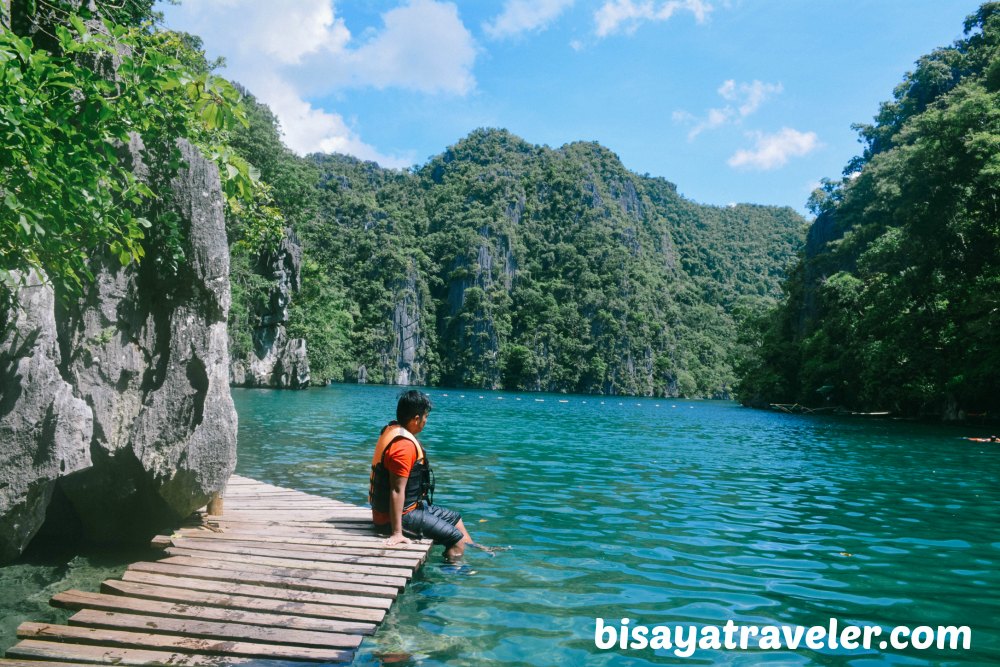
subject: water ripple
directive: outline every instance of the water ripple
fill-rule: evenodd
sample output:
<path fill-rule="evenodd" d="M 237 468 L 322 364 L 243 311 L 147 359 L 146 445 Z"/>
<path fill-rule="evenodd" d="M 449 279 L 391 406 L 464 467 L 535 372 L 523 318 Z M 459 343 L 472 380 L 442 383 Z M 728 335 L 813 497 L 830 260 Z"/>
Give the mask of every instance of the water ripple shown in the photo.
<path fill-rule="evenodd" d="M 410 653 L 410 665 L 654 665 L 678 660 L 668 651 L 600 651 L 593 646 L 594 618 L 629 619 L 645 624 L 770 624 L 826 625 L 831 617 L 858 625 L 972 625 L 975 648 L 969 654 L 907 651 L 698 651 L 686 664 L 879 665 L 986 664 L 1000 662 L 1000 549 L 995 517 L 1000 516 L 1000 456 L 966 447 L 952 430 L 881 421 L 791 417 L 744 410 L 730 403 L 635 400 L 430 390 L 436 406 L 423 436 L 438 472 L 437 503 L 459 508 L 478 541 L 515 547 L 490 559 L 473 551 L 468 558 L 475 576 L 450 575 L 434 554 L 400 599 L 379 633 L 364 645 L 357 664 L 379 666 L 381 653 Z M 233 391 L 240 415 L 239 473 L 358 504 L 365 503 L 370 449 L 379 428 L 393 411 L 396 391 L 392 388 L 335 386 L 302 392 Z"/>

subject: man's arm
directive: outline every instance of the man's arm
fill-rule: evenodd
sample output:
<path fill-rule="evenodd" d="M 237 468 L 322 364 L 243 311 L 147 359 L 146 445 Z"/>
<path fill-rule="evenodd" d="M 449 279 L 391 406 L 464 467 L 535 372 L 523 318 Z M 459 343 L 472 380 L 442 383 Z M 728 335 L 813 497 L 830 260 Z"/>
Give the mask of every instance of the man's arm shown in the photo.
<path fill-rule="evenodd" d="M 405 496 L 405 490 L 408 479 L 407 477 L 401 477 L 389 471 L 390 490 L 389 499 L 389 511 L 392 534 L 386 541 L 387 546 L 404 543 L 411 543 L 411 540 L 403 535 L 402 530 L 402 519 L 403 507 Z"/>

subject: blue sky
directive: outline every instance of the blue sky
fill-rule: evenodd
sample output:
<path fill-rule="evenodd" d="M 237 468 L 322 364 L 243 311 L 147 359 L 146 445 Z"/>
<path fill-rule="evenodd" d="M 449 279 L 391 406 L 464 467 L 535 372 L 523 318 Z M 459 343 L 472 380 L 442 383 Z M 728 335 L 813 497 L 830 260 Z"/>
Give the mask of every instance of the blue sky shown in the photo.
<path fill-rule="evenodd" d="M 201 35 L 210 57 L 225 55 L 228 65 L 220 74 L 244 84 L 279 115 L 287 144 L 298 153 L 342 151 L 392 167 L 420 165 L 478 127 L 503 127 L 533 143 L 557 147 L 576 140 L 594 140 L 616 152 L 630 170 L 668 178 L 690 199 L 716 205 L 743 202 L 792 206 L 802 212 L 811 189 L 824 177 L 838 177 L 848 159 L 861 151 L 851 124 L 869 121 L 919 56 L 961 37 L 963 20 L 981 3 L 967 0 L 601 0 L 401 0 L 337 2 L 330 0 L 183 0 L 180 6 L 163 5 L 167 26 Z"/>

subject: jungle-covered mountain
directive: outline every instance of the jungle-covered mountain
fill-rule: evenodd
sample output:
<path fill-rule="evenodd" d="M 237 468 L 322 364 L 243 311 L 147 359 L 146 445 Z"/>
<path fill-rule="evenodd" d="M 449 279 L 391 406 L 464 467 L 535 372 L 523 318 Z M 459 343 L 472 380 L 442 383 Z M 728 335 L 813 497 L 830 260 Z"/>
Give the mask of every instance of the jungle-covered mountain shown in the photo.
<path fill-rule="evenodd" d="M 818 217 L 809 232 L 805 254 L 785 286 L 785 298 L 775 310 L 759 317 L 756 337 L 746 341 L 753 352 L 741 370 L 740 397 L 749 402 L 794 402 L 960 419 L 964 414 L 996 413 L 1000 406 L 1000 3 L 989 2 L 965 21 L 965 38 L 920 58 L 896 89 L 892 100 L 882 104 L 873 124 L 857 126 L 866 150 L 848 164 L 840 181 L 827 181 L 811 200 Z"/>
<path fill-rule="evenodd" d="M 142 261 L 166 285 L 190 259 L 175 215 L 162 207 L 180 165 L 175 139 L 186 136 L 220 167 L 231 256 L 232 307 L 229 314 L 231 381 L 252 386 L 293 386 L 330 380 L 649 395 L 726 396 L 734 382 L 733 366 L 742 354 L 735 323 L 761 301 L 777 297 L 783 270 L 803 243 L 805 221 L 791 209 L 746 205 L 703 207 L 680 196 L 672 182 L 629 172 L 612 152 L 594 143 L 578 142 L 557 149 L 533 145 L 503 130 L 477 130 L 419 168 L 400 172 L 335 154 L 298 158 L 282 144 L 276 118 L 268 108 L 213 74 L 222 61 L 208 61 L 198 36 L 164 30 L 149 0 L 121 8 L 112 2 L 61 2 L 0 5 L 0 54 L 8 80 L 0 95 L 0 194 L 4 199 L 0 221 L 0 301 L 6 302 L 23 272 L 41 268 L 61 292 L 76 294 L 93 281 L 92 255 L 107 251 L 124 266 Z M 141 137 L 145 145 L 142 170 L 119 158 L 119 148 Z M 107 53 L 119 53 L 111 68 L 101 66 Z"/>
<path fill-rule="evenodd" d="M 700 206 L 680 196 L 672 182 L 629 172 L 612 152 L 595 143 L 574 143 L 558 149 L 533 145 L 503 130 L 479 129 L 414 171 L 389 170 L 342 155 L 315 155 L 299 160 L 282 147 L 273 115 L 253 101 L 252 126 L 234 143 L 274 186 L 275 202 L 288 216 L 303 247 L 302 287 L 290 306 L 289 335 L 307 339 L 313 382 L 350 381 L 643 395 L 728 396 L 739 351 L 735 321 L 755 303 L 777 296 L 784 269 L 801 246 L 806 221 L 789 208 L 740 205 L 721 207 Z"/>

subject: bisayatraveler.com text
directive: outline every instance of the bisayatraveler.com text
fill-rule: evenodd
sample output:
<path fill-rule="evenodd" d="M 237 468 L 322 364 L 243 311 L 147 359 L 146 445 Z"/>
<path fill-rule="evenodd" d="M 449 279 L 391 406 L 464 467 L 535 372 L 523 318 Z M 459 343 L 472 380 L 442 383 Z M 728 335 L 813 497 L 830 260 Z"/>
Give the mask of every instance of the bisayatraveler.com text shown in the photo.
<path fill-rule="evenodd" d="M 889 650 L 915 649 L 966 650 L 971 648 L 972 632 L 968 626 L 919 626 L 915 627 L 899 626 L 889 629 L 874 625 L 867 626 L 843 625 L 836 619 L 831 618 L 826 626 L 770 625 L 738 625 L 730 620 L 723 627 L 708 625 L 666 625 L 648 626 L 634 623 L 628 618 L 607 622 L 602 618 L 596 618 L 594 640 L 596 648 L 604 650 L 670 650 L 678 657 L 690 657 L 698 650 L 795 650 L 800 649 Z"/>

